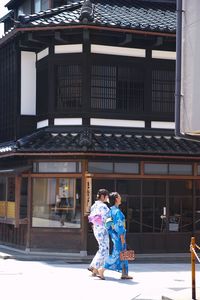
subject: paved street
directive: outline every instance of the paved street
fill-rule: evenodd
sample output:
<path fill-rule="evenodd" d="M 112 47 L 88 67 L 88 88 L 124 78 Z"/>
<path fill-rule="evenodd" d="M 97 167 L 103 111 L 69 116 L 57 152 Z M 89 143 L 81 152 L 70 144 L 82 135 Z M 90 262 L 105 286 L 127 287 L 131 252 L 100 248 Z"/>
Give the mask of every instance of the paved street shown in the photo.
<path fill-rule="evenodd" d="M 88 264 L 70 264 L 63 261 L 56 262 L 50 261 L 21 261 L 13 259 L 0 259 L 0 291 L 1 299 L 11 300 L 15 299 L 19 300 L 32 299 L 55 299 L 74 299 L 72 300 L 88 299 L 103 300 L 101 299 L 130 300 L 135 299 L 139 300 L 143 299 L 148 300 L 174 299 L 179 300 L 192 299 L 191 294 L 191 277 L 190 264 L 185 264 L 181 263 L 175 264 L 158 264 L 146 263 L 148 264 L 134 263 L 130 264 L 130 273 L 135 279 L 128 281 L 120 280 L 120 274 L 115 272 L 109 271 L 105 271 L 106 280 L 104 281 L 94 277 L 91 277 L 90 273 L 87 269 Z M 196 290 L 198 295 L 200 284 L 200 267 L 198 263 L 196 266 Z"/>

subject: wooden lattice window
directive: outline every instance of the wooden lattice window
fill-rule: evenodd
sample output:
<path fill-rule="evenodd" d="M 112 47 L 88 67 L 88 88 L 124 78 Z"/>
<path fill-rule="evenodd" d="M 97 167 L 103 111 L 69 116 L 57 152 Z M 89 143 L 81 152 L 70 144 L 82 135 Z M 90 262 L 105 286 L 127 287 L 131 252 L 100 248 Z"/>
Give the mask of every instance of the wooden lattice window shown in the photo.
<path fill-rule="evenodd" d="M 74 65 L 58 65 L 56 68 L 56 108 L 59 112 L 60 111 L 71 108 L 75 109 L 77 108 L 81 108 L 82 88 L 82 76 L 81 67 L 82 66 L 73 64 Z"/>
<path fill-rule="evenodd" d="M 122 112 L 136 112 L 144 110 L 144 73 L 142 69 L 139 70 L 132 66 L 105 65 L 92 65 L 91 92 L 91 108 L 98 109 L 114 110 Z"/>
<path fill-rule="evenodd" d="M 142 68 L 138 69 L 139 68 L 124 66 L 119 66 L 118 69 L 117 93 L 118 97 L 118 108 L 122 111 L 129 112 L 127 111 L 136 112 L 143 112 L 144 110 L 144 73 Z"/>
<path fill-rule="evenodd" d="M 116 109 L 116 80 L 117 70 L 115 66 L 94 65 L 92 66 L 91 83 L 91 106 L 92 108 L 101 109 Z"/>
<path fill-rule="evenodd" d="M 153 70 L 152 73 L 152 111 L 155 112 L 159 112 L 172 113 L 174 112 L 175 100 L 174 96 L 175 90 L 175 73 L 174 71 L 164 70 Z"/>

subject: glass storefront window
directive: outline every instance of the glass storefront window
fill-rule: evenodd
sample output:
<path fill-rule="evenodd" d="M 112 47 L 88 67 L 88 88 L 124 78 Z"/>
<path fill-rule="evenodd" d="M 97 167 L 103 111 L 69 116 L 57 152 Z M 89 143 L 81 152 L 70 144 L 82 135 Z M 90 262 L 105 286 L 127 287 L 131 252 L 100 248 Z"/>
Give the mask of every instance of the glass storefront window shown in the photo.
<path fill-rule="evenodd" d="M 148 198 L 143 198 L 142 207 L 142 231 L 145 232 L 153 232 L 153 203 L 152 198 L 146 197 Z"/>
<path fill-rule="evenodd" d="M 81 212 L 81 180 L 73 178 L 33 178 L 33 208 L 32 227 L 53 227 L 76 228 L 80 228 Z"/>
<path fill-rule="evenodd" d="M 136 180 L 127 179 L 103 180 L 93 179 L 92 184 L 93 193 L 97 191 L 100 188 L 107 188 L 110 192 L 114 190 L 120 193 L 122 197 L 122 203 L 120 207 L 126 217 L 127 231 L 129 233 L 146 232 L 170 232 L 172 233 L 177 231 L 182 232 L 189 232 L 193 231 L 193 211 L 194 207 L 193 194 L 193 184 L 192 180 L 162 180 L 156 179 Z M 195 222 L 196 230 L 200 230 L 200 201 L 199 194 L 197 194 L 196 205 L 196 217 Z M 196 189 L 200 186 L 198 181 L 196 181 Z"/>
<path fill-rule="evenodd" d="M 117 180 L 117 191 L 119 191 L 121 195 L 140 195 L 141 193 L 141 181 L 139 180 Z"/>
<path fill-rule="evenodd" d="M 199 196 L 200 194 L 200 180 L 195 180 L 195 194 Z"/>
<path fill-rule="evenodd" d="M 192 181 L 190 180 L 176 180 L 174 181 L 170 181 L 169 184 L 169 195 L 175 196 L 175 195 L 179 196 L 184 195 L 182 196 L 188 195 L 192 195 Z"/>
<path fill-rule="evenodd" d="M 198 197 L 196 198 L 195 209 L 195 229 L 196 231 L 200 231 L 200 198 Z"/>
<path fill-rule="evenodd" d="M 140 224 L 140 219 L 141 205 L 140 198 L 132 196 L 128 196 L 126 197 L 127 207 L 127 231 L 130 232 L 139 232 L 141 231 Z"/>
<path fill-rule="evenodd" d="M 88 171 L 91 173 L 116 173 L 133 174 L 138 174 L 139 172 L 139 163 L 135 163 L 115 162 L 89 162 L 88 165 Z"/>
<path fill-rule="evenodd" d="M 28 218 L 27 217 L 27 211 L 28 195 L 28 178 L 22 178 L 21 183 L 20 200 L 20 219 Z"/>
<path fill-rule="evenodd" d="M 137 163 L 114 163 L 114 172 L 117 173 L 138 174 L 139 172 L 139 164 Z"/>
<path fill-rule="evenodd" d="M 0 176 L 0 201 L 2 201 L 6 199 L 6 177 L 4 176 Z"/>
<path fill-rule="evenodd" d="M 0 176 L 0 217 L 5 217 L 6 215 L 6 177 L 2 176 Z"/>
<path fill-rule="evenodd" d="M 7 176 L 0 176 L 0 217 L 11 219 L 14 219 L 15 217 L 15 177 L 11 176 L 5 177 Z"/>
<path fill-rule="evenodd" d="M 162 180 L 146 180 L 142 181 L 142 190 L 144 195 L 157 195 L 155 196 L 162 195 L 166 195 L 166 181 Z"/>
<path fill-rule="evenodd" d="M 192 192 L 193 188 L 192 181 L 190 180 L 185 180 L 179 181 L 181 180 L 177 181 L 170 181 L 169 184 L 169 231 L 192 231 L 193 229 L 193 207 Z"/>
<path fill-rule="evenodd" d="M 145 163 L 144 166 L 144 173 L 147 174 L 167 174 L 168 172 L 168 164 L 157 164 L 149 163 Z"/>
<path fill-rule="evenodd" d="M 200 194 L 200 180 L 195 180 L 195 207 L 194 205 L 195 209 L 195 230 L 200 231 L 200 196 L 199 198 Z M 200 174 L 199 172 L 200 170 L 200 165 L 198 165 L 198 174 Z"/>
<path fill-rule="evenodd" d="M 36 173 L 80 173 L 81 171 L 81 163 L 79 162 L 35 162 L 33 165 L 33 172 Z"/>
<path fill-rule="evenodd" d="M 145 163 L 144 166 L 144 173 L 147 174 L 158 174 L 162 175 L 166 174 L 173 175 L 192 175 L 193 170 L 192 165 L 193 164 L 171 164 L 165 163 L 167 164 L 151 163 Z"/>
<path fill-rule="evenodd" d="M 181 231 L 187 232 L 191 232 L 193 229 L 193 204 L 192 197 L 182 197 L 182 208 L 180 224 L 181 224 Z"/>
<path fill-rule="evenodd" d="M 166 205 L 166 199 L 162 197 L 156 196 L 154 197 L 144 197 L 142 201 L 142 231 L 145 232 L 160 232 L 165 231 L 166 228 L 161 217 L 163 214 L 163 209 Z"/>
<path fill-rule="evenodd" d="M 115 183 L 114 185 L 114 180 L 110 180 L 106 179 L 104 180 L 93 180 L 92 183 L 92 202 L 93 204 L 96 199 L 97 193 L 99 189 L 107 189 L 109 193 L 110 193 L 116 190 Z"/>
<path fill-rule="evenodd" d="M 185 164 L 169 164 L 169 174 L 180 175 L 192 175 L 192 165 L 187 164 L 183 165 Z"/>
<path fill-rule="evenodd" d="M 166 199 L 167 198 L 158 196 L 159 197 L 155 197 L 154 210 L 154 232 L 161 232 L 165 230 L 165 226 L 163 217 L 166 210 Z"/>
<path fill-rule="evenodd" d="M 113 173 L 113 163 L 111 162 L 89 162 L 88 165 L 88 171 L 91 173 Z"/>

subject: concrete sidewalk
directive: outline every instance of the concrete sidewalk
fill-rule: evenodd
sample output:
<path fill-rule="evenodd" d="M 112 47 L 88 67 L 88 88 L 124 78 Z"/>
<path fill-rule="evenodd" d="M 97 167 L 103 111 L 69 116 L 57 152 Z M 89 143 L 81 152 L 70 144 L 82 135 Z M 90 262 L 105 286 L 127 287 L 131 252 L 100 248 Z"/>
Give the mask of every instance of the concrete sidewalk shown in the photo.
<path fill-rule="evenodd" d="M 134 277 L 132 284 L 134 284 L 134 292 L 129 300 L 137 299 L 138 300 L 188 300 L 192 299 L 191 274 L 191 266 L 190 253 L 164 253 L 162 254 L 136 254 L 136 260 L 129 263 L 130 274 Z M 87 267 L 94 256 L 88 256 L 81 253 L 64 253 L 27 251 L 19 250 L 8 246 L 0 245 L 0 259 L 5 260 L 11 260 L 29 262 L 46 262 L 50 264 L 57 264 L 55 263 L 71 266 L 73 263 L 73 269 L 78 267 L 80 264 L 87 272 Z M 195 288 L 196 296 L 195 300 L 200 299 L 200 264 L 196 263 L 196 284 Z M 113 272 L 107 270 L 105 273 L 107 285 L 113 281 L 118 281 L 119 274 L 114 271 L 114 280 L 113 277 Z"/>
<path fill-rule="evenodd" d="M 55 260 L 59 260 L 71 263 L 89 263 L 93 257 L 93 255 L 86 255 L 83 253 L 66 253 L 35 251 L 29 251 L 21 250 L 3 245 L 0 245 L 0 258 L 5 259 L 9 259 L 28 260 L 32 261 L 33 260 L 38 261 Z M 169 253 L 147 254 L 142 254 L 136 253 L 136 262 L 139 263 L 190 263 L 190 253 Z"/>
<path fill-rule="evenodd" d="M 90 272 L 87 269 L 89 263 L 71 263 L 60 260 L 56 261 L 52 260 L 48 261 L 37 261 L 10 259 L 0 259 L 1 295 L 4 295 L 7 300 L 16 299 L 26 300 L 28 295 L 29 300 L 34 300 L 40 298 L 52 300 L 65 298 L 76 300 L 92 298 L 96 300 L 108 299 L 123 300 L 188 300 L 192 299 L 191 276 L 191 267 L 189 263 L 140 263 L 134 262 L 129 264 L 129 274 L 134 278 L 131 280 L 124 280 L 120 279 L 121 274 L 117 272 L 106 270 L 104 275 L 106 280 L 102 280 L 97 277 L 92 277 Z M 196 299 L 200 300 L 199 289 L 200 291 L 200 264 L 196 264 Z"/>

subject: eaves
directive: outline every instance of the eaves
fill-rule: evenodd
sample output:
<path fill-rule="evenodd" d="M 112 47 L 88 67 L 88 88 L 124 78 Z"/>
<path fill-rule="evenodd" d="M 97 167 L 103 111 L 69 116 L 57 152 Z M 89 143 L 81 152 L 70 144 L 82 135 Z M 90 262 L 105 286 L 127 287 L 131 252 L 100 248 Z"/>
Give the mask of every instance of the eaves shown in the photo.
<path fill-rule="evenodd" d="M 199 161 L 200 157 L 200 155 L 190 154 L 192 155 L 188 155 L 178 154 L 180 155 L 158 154 L 153 153 L 149 154 L 143 153 L 144 154 L 138 153 L 106 153 L 86 152 L 10 152 L 8 153 L 0 154 L 0 160 L 1 158 L 14 157 L 30 157 L 34 158 L 39 157 L 47 157 L 52 156 L 56 157 L 77 156 L 85 158 L 88 157 L 109 157 L 116 157 L 144 159 L 172 159 L 189 161 L 193 160 L 194 161 Z"/>
<path fill-rule="evenodd" d="M 112 32 L 126 33 L 130 33 L 138 35 L 150 36 L 171 37 L 176 37 L 176 33 L 159 32 L 153 31 L 146 31 L 134 29 L 122 28 L 118 28 L 110 26 L 108 27 L 91 25 L 83 24 L 84 25 L 79 25 L 59 26 L 48 26 L 33 28 L 35 27 L 29 27 L 15 28 L 13 29 L 0 39 L 0 47 L 11 39 L 15 38 L 19 33 L 28 32 L 50 31 L 59 30 L 73 30 L 78 29 L 87 30 L 85 29 L 92 30 Z"/>

